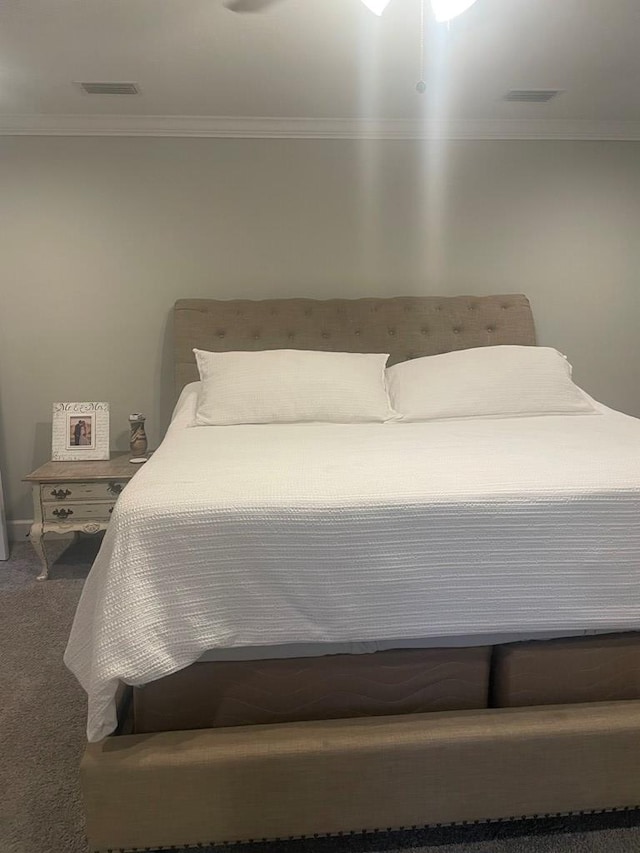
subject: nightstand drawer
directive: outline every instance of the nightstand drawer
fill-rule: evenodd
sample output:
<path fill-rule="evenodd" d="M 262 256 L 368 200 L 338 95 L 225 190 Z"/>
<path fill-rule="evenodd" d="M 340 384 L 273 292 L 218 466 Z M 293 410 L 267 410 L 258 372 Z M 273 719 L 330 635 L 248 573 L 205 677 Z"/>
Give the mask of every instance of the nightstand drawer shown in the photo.
<path fill-rule="evenodd" d="M 66 521 L 71 523 L 80 520 L 88 519 L 109 521 L 115 501 L 107 502 L 99 502 L 75 503 L 66 501 L 58 503 L 49 503 L 43 504 L 43 516 L 45 521 L 63 522 Z"/>
<path fill-rule="evenodd" d="M 80 483 L 65 482 L 41 485 L 41 498 L 43 502 L 58 502 L 100 500 L 115 500 L 127 484 L 127 481 L 100 481 Z"/>

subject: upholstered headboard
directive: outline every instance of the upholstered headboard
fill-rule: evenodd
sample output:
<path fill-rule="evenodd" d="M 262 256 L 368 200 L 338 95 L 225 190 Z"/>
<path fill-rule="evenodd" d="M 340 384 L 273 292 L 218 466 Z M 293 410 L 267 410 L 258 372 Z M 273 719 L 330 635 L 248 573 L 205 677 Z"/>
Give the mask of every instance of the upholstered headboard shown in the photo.
<path fill-rule="evenodd" d="M 532 312 L 527 297 L 518 295 L 436 297 L 407 297 L 318 300 L 305 299 L 237 300 L 182 299 L 176 302 L 174 320 L 176 384 L 178 392 L 189 382 L 197 380 L 198 374 L 192 351 L 194 347 L 210 351 L 297 349 L 355 352 L 390 352 L 390 364 L 411 358 L 480 346 L 506 344 L 535 345 L 535 335 Z"/>

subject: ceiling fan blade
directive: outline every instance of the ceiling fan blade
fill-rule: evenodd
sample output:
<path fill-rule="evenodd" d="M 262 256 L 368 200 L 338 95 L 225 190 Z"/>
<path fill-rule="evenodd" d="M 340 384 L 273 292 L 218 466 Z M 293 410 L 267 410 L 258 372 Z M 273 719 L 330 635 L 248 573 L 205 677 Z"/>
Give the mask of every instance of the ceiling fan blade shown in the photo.
<path fill-rule="evenodd" d="M 275 5 L 281 0 L 226 0 L 225 7 L 231 11 L 238 13 L 258 13 L 266 10 L 270 7 Z"/>

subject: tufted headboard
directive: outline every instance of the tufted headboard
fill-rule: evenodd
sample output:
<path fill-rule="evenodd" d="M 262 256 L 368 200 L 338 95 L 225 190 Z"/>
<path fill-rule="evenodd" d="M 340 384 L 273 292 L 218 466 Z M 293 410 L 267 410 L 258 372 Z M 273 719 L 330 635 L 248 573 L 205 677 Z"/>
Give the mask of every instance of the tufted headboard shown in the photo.
<path fill-rule="evenodd" d="M 527 297 L 519 295 L 435 297 L 406 297 L 322 300 L 302 299 L 238 300 L 182 299 L 176 302 L 174 310 L 175 371 L 178 392 L 189 382 L 198 380 L 198 375 L 192 348 L 212 351 L 298 349 L 355 352 L 390 352 L 389 364 L 415 357 L 480 346 L 506 344 L 535 345 L 535 335 L 532 312 Z"/>

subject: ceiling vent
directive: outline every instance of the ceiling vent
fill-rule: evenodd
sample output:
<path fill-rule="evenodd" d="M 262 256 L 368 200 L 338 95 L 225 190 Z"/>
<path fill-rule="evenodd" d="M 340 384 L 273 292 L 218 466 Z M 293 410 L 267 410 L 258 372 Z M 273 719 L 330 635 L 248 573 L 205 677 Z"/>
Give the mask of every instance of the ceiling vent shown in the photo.
<path fill-rule="evenodd" d="M 559 95 L 562 90 L 532 90 L 515 89 L 510 91 L 503 97 L 507 101 L 513 102 L 534 103 L 546 103 Z"/>
<path fill-rule="evenodd" d="M 80 86 L 85 93 L 92 95 L 139 95 L 139 90 L 136 84 L 128 82 L 124 83 L 110 82 L 81 82 Z"/>

